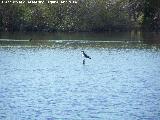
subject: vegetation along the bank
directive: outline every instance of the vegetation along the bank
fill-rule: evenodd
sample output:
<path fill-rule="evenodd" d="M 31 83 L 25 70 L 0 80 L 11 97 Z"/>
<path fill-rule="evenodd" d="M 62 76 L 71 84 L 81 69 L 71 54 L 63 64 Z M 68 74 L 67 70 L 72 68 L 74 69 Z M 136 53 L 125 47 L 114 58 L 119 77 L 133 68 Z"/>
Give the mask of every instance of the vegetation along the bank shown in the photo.
<path fill-rule="evenodd" d="M 37 2 L 31 3 L 27 2 L 30 0 L 19 0 L 24 3 L 12 2 L 7 2 L 7 0 L 3 0 L 0 4 L 0 31 L 45 31 L 49 32 L 56 31 L 121 31 L 135 29 L 140 29 L 154 31 L 160 31 L 160 0 L 74 0 L 77 2 L 73 2 L 73 0 L 55 0 L 55 4 L 52 4 L 46 0 L 41 2 Z"/>

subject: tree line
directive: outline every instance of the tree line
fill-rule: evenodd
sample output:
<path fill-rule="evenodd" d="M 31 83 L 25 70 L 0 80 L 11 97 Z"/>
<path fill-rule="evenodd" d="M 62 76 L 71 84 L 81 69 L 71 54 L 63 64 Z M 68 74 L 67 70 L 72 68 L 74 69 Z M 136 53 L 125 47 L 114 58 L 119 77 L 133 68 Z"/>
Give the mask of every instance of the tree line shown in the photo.
<path fill-rule="evenodd" d="M 29 4 L 25 1 L 23 4 L 13 3 L 0 3 L 0 31 L 44 31 L 48 32 L 59 31 L 97 31 L 95 32 L 104 31 L 123 31 L 135 29 L 139 29 L 155 31 L 160 31 L 160 0 L 77 0 L 77 4 L 72 4 L 68 1 L 64 0 L 67 1 L 62 4 L 60 2 L 56 4 L 51 4 L 45 0 L 42 5 L 41 3 L 33 4 Z M 60 1 L 62 0 L 57 0 Z"/>

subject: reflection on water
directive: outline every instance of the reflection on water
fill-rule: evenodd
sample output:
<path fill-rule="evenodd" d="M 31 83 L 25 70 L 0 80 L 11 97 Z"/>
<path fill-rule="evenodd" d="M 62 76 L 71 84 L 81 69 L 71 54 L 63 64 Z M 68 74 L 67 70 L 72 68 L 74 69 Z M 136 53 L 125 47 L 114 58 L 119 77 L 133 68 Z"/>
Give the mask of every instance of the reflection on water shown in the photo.
<path fill-rule="evenodd" d="M 28 40 L 32 38 L 34 40 L 104 40 L 104 41 L 108 40 L 112 41 L 111 40 L 115 41 L 113 40 L 127 40 L 132 39 L 130 40 L 135 40 L 135 38 L 137 39 L 140 34 L 139 35 L 139 31 L 138 34 L 134 32 L 119 32 L 115 33 L 115 32 L 97 33 L 71 33 L 73 32 L 69 33 L 38 33 L 40 32 L 34 33 L 23 33 L 17 32 L 19 33 L 15 32 L 17 33 L 0 33 L 1 39 L 5 39 Z"/>
<path fill-rule="evenodd" d="M 148 47 L 154 46 L 158 47 L 160 43 L 160 34 L 156 33 L 148 33 L 137 31 L 133 31 L 131 32 L 117 32 L 111 33 L 113 32 L 101 33 L 37 33 L 0 33 L 0 45 L 4 47 L 5 46 L 26 46 L 31 47 L 38 46 L 43 47 L 41 46 L 48 47 L 74 47 L 76 48 L 81 47 L 95 47 L 100 48 L 105 47 L 103 48 L 110 47 L 122 48 L 129 47 L 127 48 L 134 47 L 140 47 L 140 48 L 145 45 Z"/>
<path fill-rule="evenodd" d="M 160 34 L 156 33 L 142 33 L 143 38 L 143 42 L 147 44 L 160 44 Z"/>
<path fill-rule="evenodd" d="M 0 60 L 0 119 L 5 120 L 26 120 L 30 119 L 37 120 L 75 120 L 79 119 L 86 120 L 135 120 L 160 120 L 160 66 L 159 62 L 160 58 L 160 52 L 159 45 L 143 43 L 140 39 L 143 39 L 140 37 L 134 37 L 134 33 L 132 33 L 132 40 L 128 41 L 129 40 L 121 41 L 123 37 L 127 39 L 128 36 L 118 37 L 118 35 L 110 39 L 104 40 L 105 38 L 101 36 L 93 39 L 85 38 L 80 41 L 80 38 L 75 40 L 69 39 L 70 41 L 61 38 L 53 40 L 53 38 L 45 38 L 45 41 L 37 41 L 38 39 L 30 42 L 26 40 L 30 37 L 23 39 L 17 38 L 17 39 L 12 36 L 8 39 L 14 39 L 11 41 L 6 41 L 5 34 L 1 35 Z M 86 65 L 82 65 L 81 50 L 83 49 L 93 58 L 90 60 L 86 60 Z"/>

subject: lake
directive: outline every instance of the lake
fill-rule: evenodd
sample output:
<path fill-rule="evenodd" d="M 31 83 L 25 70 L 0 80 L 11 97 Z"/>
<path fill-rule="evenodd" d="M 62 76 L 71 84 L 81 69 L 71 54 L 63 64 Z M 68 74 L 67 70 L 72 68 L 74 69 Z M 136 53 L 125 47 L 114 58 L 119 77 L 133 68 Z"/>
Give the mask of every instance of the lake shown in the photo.
<path fill-rule="evenodd" d="M 0 113 L 0 119 L 3 120 L 160 120 L 160 34 L 154 33 L 143 33 L 136 31 L 138 32 L 94 33 L 0 33 Z M 92 59 L 86 59 L 85 65 L 82 64 L 83 59 L 81 55 L 83 49 Z"/>

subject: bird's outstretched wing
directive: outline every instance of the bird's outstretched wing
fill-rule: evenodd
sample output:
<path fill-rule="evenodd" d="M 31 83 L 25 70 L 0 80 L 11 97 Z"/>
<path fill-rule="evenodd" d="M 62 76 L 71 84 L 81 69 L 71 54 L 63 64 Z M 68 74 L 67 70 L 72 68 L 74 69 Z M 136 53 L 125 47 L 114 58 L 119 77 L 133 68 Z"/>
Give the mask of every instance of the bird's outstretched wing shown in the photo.
<path fill-rule="evenodd" d="M 87 58 L 91 59 L 91 57 L 84 53 L 84 56 Z"/>

